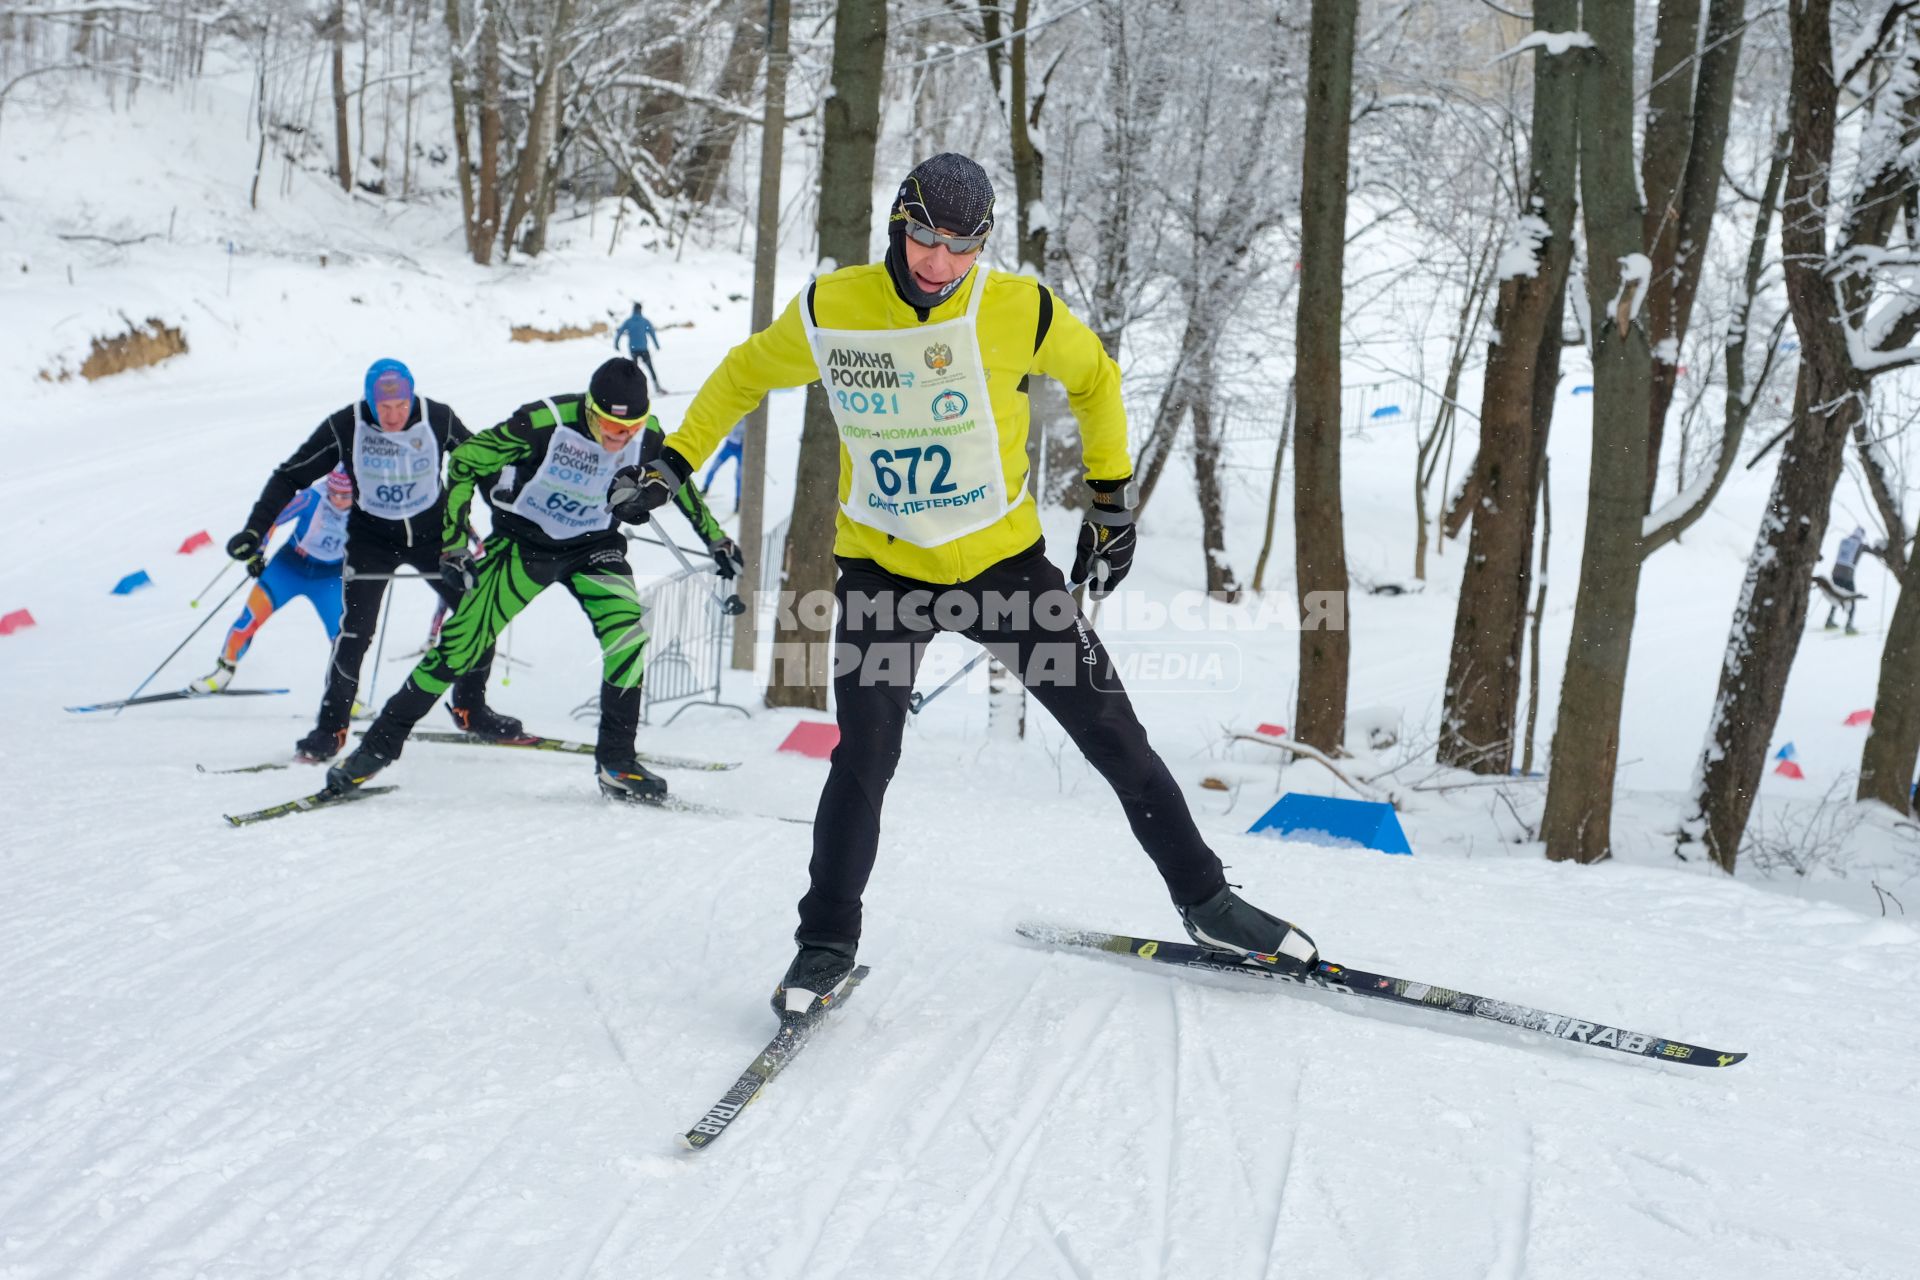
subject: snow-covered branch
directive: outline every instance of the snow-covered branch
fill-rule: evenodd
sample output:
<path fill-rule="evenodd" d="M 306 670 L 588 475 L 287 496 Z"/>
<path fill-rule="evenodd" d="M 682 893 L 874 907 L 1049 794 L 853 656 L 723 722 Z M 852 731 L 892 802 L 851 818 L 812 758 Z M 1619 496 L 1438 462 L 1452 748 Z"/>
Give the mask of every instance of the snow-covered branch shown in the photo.
<path fill-rule="evenodd" d="M 1856 445 L 1869 490 L 1887 531 L 1887 541 L 1881 555 L 1902 585 L 1903 590 L 1920 588 L 1913 574 L 1914 565 L 1908 556 L 1908 549 L 1913 546 L 1915 531 L 1909 527 L 1904 514 L 1897 469 L 1882 440 L 1875 438 L 1868 429 L 1869 416 L 1861 415 L 1856 421 L 1854 430 Z"/>
<path fill-rule="evenodd" d="M 759 124 L 763 109 L 757 105 L 734 103 L 669 80 L 632 72 L 624 72 L 605 82 L 604 88 L 627 89 L 638 88 L 672 95 L 720 114 L 730 116 L 751 124 Z"/>
<path fill-rule="evenodd" d="M 1583 31 L 1547 32 L 1537 30 L 1490 60 L 1490 65 L 1512 58 L 1529 50 L 1538 49 L 1551 56 L 1563 55 L 1575 49 L 1590 50 L 1596 47 L 1592 37 Z"/>

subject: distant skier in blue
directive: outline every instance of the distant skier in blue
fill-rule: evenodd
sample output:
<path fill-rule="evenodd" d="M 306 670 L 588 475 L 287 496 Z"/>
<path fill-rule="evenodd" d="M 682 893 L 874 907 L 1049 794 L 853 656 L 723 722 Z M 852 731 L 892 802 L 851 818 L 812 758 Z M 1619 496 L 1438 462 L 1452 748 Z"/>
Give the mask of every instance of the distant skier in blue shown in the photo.
<path fill-rule="evenodd" d="M 1830 581 L 1845 601 L 1846 614 L 1845 634 L 1857 634 L 1854 621 L 1858 593 L 1855 581 L 1855 569 L 1865 542 L 1865 530 L 1858 526 L 1841 543 L 1837 551 Z M 1835 629 L 1839 601 L 1832 602 L 1823 629 Z"/>
<path fill-rule="evenodd" d="M 627 342 L 629 355 L 645 367 L 654 391 L 663 394 L 669 394 L 660 383 L 651 360 L 651 350 L 659 350 L 660 344 L 655 327 L 643 314 L 642 305 L 636 301 L 633 305 L 632 313 L 615 333 L 614 348 L 619 351 L 623 339 Z"/>
<path fill-rule="evenodd" d="M 734 462 L 735 474 L 734 510 L 738 511 L 740 504 L 741 486 L 743 467 L 743 448 L 745 424 L 744 419 L 735 425 L 716 454 L 701 484 L 701 492 L 703 496 L 707 494 L 716 475 L 724 463 L 730 459 Z"/>

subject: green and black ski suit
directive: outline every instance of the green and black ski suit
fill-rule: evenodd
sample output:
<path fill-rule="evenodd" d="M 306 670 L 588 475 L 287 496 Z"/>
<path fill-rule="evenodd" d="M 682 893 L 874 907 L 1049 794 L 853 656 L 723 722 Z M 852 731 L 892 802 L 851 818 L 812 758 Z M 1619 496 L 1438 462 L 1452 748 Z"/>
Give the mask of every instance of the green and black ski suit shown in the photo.
<path fill-rule="evenodd" d="M 506 421 L 459 446 L 448 457 L 449 488 L 442 547 L 449 552 L 468 545 L 467 513 L 476 486 L 484 491 L 493 510 L 493 530 L 477 568 L 477 583 L 443 625 L 440 640 L 383 708 L 365 740 L 384 756 L 397 757 L 411 729 L 455 679 L 484 658 L 508 623 L 548 586 L 563 584 L 585 611 L 604 650 L 597 757 L 604 765 L 630 763 L 637 730 L 647 635 L 622 532 L 606 503 L 607 491 L 616 470 L 653 460 L 665 437 L 653 416 L 623 449 L 609 454 L 585 426 L 585 395 L 575 393 L 524 404 Z M 690 482 L 676 493 L 674 501 L 709 547 L 727 536 Z"/>

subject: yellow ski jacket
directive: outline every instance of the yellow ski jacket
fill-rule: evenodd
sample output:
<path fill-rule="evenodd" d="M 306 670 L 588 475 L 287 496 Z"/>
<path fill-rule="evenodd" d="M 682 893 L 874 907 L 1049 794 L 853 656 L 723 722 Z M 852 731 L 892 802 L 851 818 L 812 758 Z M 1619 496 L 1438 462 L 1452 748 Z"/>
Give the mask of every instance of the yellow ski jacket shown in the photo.
<path fill-rule="evenodd" d="M 908 329 L 964 316 L 974 288 L 986 288 L 975 323 L 998 434 L 1006 491 L 1011 496 L 1027 488 L 1028 401 L 1019 384 L 1029 372 L 1051 376 L 1063 385 L 1080 428 L 1086 477 L 1097 480 L 1122 480 L 1131 472 L 1120 372 L 1090 329 L 1055 300 L 1044 339 L 1034 348 L 1044 289 L 1034 278 L 975 267 L 965 283 L 921 321 L 916 310 L 897 295 L 883 262 L 840 269 L 819 277 L 812 286 L 815 324 L 828 329 Z M 737 422 L 772 389 L 806 385 L 820 378 L 801 313 L 808 296 L 803 290 L 768 328 L 733 348 L 695 396 L 680 425 L 664 442 L 695 468 L 705 461 Z M 932 583 L 958 583 L 1033 545 L 1042 535 L 1036 505 L 1030 494 L 996 523 L 931 548 L 911 545 L 838 514 L 835 555 L 871 560 L 892 573 Z M 843 507 L 850 490 L 850 459 L 841 444 L 837 500 Z"/>

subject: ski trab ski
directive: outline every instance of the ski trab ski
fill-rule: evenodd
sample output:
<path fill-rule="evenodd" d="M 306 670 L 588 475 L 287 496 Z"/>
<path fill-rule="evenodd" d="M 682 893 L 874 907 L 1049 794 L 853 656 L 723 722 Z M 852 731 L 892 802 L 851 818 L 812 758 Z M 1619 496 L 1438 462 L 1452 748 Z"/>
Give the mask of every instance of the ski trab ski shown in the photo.
<path fill-rule="evenodd" d="M 73 713 L 97 712 L 176 701 L 205 699 L 210 700 L 256 696 L 286 695 L 290 690 L 284 688 L 250 689 L 228 689 L 215 694 L 186 689 L 119 700 L 65 707 L 66 711 Z"/>
<path fill-rule="evenodd" d="M 353 801 L 398 790 L 396 786 L 367 786 L 345 793 L 323 791 L 249 813 L 222 816 L 231 826 L 238 827 Z"/>
<path fill-rule="evenodd" d="M 650 807 L 704 816 L 735 819 L 741 818 L 768 819 L 799 825 L 813 825 L 815 819 L 783 815 L 767 814 L 701 803 L 671 793 L 662 797 L 617 802 L 638 807 Z"/>
<path fill-rule="evenodd" d="M 691 1129 L 679 1135 L 679 1141 L 684 1148 L 694 1151 L 702 1150 L 723 1134 L 742 1111 L 757 1098 L 769 1081 L 785 1069 L 810 1039 L 828 1013 L 842 1005 L 870 971 L 868 965 L 856 967 L 837 997 L 811 1014 L 790 1014 L 783 1017 L 780 1028 L 759 1055 L 734 1084 Z"/>
<path fill-rule="evenodd" d="M 291 767 L 292 761 L 269 761 L 251 765 L 222 768 L 210 768 L 203 764 L 196 764 L 195 768 L 198 773 L 209 775 L 243 774 L 282 770 Z"/>
<path fill-rule="evenodd" d="M 528 735 L 512 738 L 493 738 L 460 732 L 436 731 L 415 731 L 411 736 L 412 740 L 440 743 L 508 747 L 591 756 L 595 754 L 595 747 L 591 744 Z M 643 764 L 675 769 L 710 771 L 727 771 L 741 767 L 738 761 L 716 761 L 697 758 L 636 752 L 634 757 Z"/>
<path fill-rule="evenodd" d="M 1234 959 L 1229 955 L 1188 943 L 1062 928 L 1041 924 L 1021 924 L 1016 929 L 1023 936 L 1046 945 L 1106 952 L 1190 970 L 1221 973 L 1272 983 L 1285 983 L 1345 996 L 1354 996 L 1499 1023 L 1588 1047 L 1608 1049 L 1662 1061 L 1714 1068 L 1732 1066 L 1748 1057 L 1745 1052 L 1729 1052 L 1563 1015 L 1524 1005 L 1322 962 L 1310 973 L 1297 975 Z"/>

